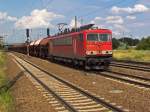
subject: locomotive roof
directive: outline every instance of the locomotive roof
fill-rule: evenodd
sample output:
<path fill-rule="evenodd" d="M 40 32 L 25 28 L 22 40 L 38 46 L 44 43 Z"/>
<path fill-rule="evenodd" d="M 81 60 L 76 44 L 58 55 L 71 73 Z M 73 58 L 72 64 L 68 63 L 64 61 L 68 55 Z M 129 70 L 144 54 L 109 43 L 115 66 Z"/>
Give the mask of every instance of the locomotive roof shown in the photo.
<path fill-rule="evenodd" d="M 17 47 L 23 47 L 27 44 L 25 43 L 15 43 L 10 46 Z"/>
<path fill-rule="evenodd" d="M 84 30 L 77 32 L 71 32 L 63 34 L 51 36 L 54 37 L 52 39 L 56 38 L 60 38 L 65 36 L 69 36 L 76 35 L 81 33 L 85 33 L 83 32 L 88 33 L 92 32 L 95 33 L 100 33 L 98 32 L 107 33 L 112 33 L 112 31 L 108 29 L 87 29 L 89 30 Z"/>
<path fill-rule="evenodd" d="M 34 45 L 35 41 L 32 41 L 30 44 L 30 46 Z"/>
<path fill-rule="evenodd" d="M 51 37 L 49 36 L 50 37 L 43 38 L 39 44 L 42 45 L 46 45 L 49 41 Z"/>
<path fill-rule="evenodd" d="M 35 41 L 34 45 L 36 46 L 40 44 L 40 42 L 44 39 L 42 38 L 40 39 L 36 41 Z"/>

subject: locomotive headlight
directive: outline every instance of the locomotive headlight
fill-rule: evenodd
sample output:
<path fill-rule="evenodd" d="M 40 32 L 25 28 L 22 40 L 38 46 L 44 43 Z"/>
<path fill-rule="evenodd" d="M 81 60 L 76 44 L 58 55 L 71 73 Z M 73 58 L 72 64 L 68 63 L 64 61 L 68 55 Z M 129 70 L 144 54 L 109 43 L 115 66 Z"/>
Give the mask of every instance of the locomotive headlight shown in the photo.
<path fill-rule="evenodd" d="M 112 54 L 112 51 L 110 50 L 106 50 L 108 51 L 102 51 L 102 54 Z"/>
<path fill-rule="evenodd" d="M 89 55 L 94 55 L 98 54 L 98 51 L 86 51 L 86 54 Z"/>
<path fill-rule="evenodd" d="M 89 55 L 90 55 L 91 52 L 90 51 L 86 51 L 86 54 Z"/>
<path fill-rule="evenodd" d="M 106 54 L 106 51 L 102 51 L 102 54 Z"/>
<path fill-rule="evenodd" d="M 108 54 L 112 54 L 112 50 L 110 50 L 109 52 L 108 50 Z"/>

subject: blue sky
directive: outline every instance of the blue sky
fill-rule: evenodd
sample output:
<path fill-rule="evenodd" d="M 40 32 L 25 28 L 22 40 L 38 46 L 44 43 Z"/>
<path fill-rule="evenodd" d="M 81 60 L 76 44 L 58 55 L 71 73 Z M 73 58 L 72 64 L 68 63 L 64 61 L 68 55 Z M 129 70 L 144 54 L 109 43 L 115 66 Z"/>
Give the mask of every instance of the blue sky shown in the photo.
<path fill-rule="evenodd" d="M 134 38 L 139 38 L 150 35 L 150 21 L 149 23 L 150 17 L 150 0 L 0 0 L 0 35 L 5 35 L 5 41 L 10 43 L 13 42 L 24 42 L 26 38 L 25 37 L 25 28 L 29 28 L 32 29 L 31 36 L 31 40 L 38 39 L 46 35 L 46 27 L 50 27 L 52 35 L 53 34 L 58 31 L 57 30 L 56 24 L 60 22 L 64 22 L 68 23 L 68 27 L 72 27 L 74 23 L 73 19 L 75 15 L 78 17 L 78 25 L 81 26 L 81 19 L 83 24 L 93 23 L 102 28 L 108 28 L 112 30 L 114 36 L 118 38 L 123 35 L 127 36 L 131 36 Z"/>

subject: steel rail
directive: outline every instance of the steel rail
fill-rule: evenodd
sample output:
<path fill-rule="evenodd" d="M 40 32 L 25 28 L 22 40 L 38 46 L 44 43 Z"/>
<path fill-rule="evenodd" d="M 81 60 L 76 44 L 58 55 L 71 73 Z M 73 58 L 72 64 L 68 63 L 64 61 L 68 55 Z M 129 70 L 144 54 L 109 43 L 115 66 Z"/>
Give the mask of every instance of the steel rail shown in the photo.
<path fill-rule="evenodd" d="M 126 63 L 135 64 L 147 66 L 150 65 L 150 62 L 142 62 L 138 61 L 126 60 L 119 60 L 113 59 L 113 62 L 119 62 Z"/>
<path fill-rule="evenodd" d="M 140 66 L 137 65 L 133 65 L 129 64 L 128 65 L 126 64 L 122 64 L 118 63 L 120 64 L 111 62 L 110 66 L 111 65 L 112 66 L 125 68 L 129 68 L 130 69 L 143 71 L 150 72 L 150 67 L 146 67 L 138 65 Z"/>
<path fill-rule="evenodd" d="M 19 64 L 21 66 L 33 77 L 36 81 L 44 87 L 44 89 L 45 89 L 58 99 L 60 102 L 61 100 L 62 105 L 63 103 L 65 107 L 72 112 L 79 112 L 77 110 L 73 108 L 74 107 L 69 104 L 64 100 L 62 99 L 64 98 L 62 98 L 58 95 L 51 89 L 48 87 L 41 81 L 35 76 L 33 76 L 35 75 L 31 72 L 25 67 L 17 60 L 15 59 Z"/>
<path fill-rule="evenodd" d="M 145 81 L 150 81 L 150 78 L 147 78 L 140 76 L 131 75 L 123 73 L 116 72 L 109 70 L 106 71 L 108 72 L 121 75 L 133 78 Z"/>
<path fill-rule="evenodd" d="M 92 99 L 98 103 L 111 110 L 115 112 L 126 112 L 124 110 L 111 104 L 107 102 L 102 99 L 101 99 L 98 97 L 93 95 L 88 92 L 83 90 L 79 87 L 78 87 L 75 85 L 57 76 L 56 74 L 52 73 L 51 73 L 36 65 L 24 59 L 21 60 L 23 60 L 29 64 L 30 64 L 36 68 L 40 70 L 50 76 L 63 83 L 75 90 L 79 92 Z M 68 103 L 64 101 L 62 101 L 65 103 Z M 71 110 L 76 111 L 74 109 Z M 45 85 L 43 84 L 42 84 L 43 86 Z M 42 83 L 41 81 L 40 83 Z"/>
<path fill-rule="evenodd" d="M 102 76 L 114 79 L 118 80 L 131 84 L 138 85 L 138 86 L 150 89 L 150 83 L 146 83 L 142 82 L 139 80 L 136 79 L 134 80 L 130 78 L 134 78 L 132 77 L 136 78 L 135 77 L 138 78 L 136 76 L 134 77 L 134 76 L 130 76 L 126 74 L 127 75 L 120 73 L 115 73 L 117 72 L 113 73 L 112 71 L 112 73 L 107 71 L 105 72 L 97 73 L 98 75 L 102 75 Z M 142 78 L 141 78 L 142 80 L 144 79 Z M 124 78 L 125 77 L 127 78 Z"/>

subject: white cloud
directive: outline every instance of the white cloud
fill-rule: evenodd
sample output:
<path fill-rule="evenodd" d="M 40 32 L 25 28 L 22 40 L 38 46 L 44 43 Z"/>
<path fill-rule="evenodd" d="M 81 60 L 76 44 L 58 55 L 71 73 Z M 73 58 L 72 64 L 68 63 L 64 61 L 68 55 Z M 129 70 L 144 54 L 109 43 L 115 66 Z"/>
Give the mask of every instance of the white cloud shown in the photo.
<path fill-rule="evenodd" d="M 76 20 L 72 19 L 69 25 L 72 29 L 75 25 L 75 21 Z M 81 24 L 78 20 L 77 22 L 77 27 L 80 27 L 81 25 Z"/>
<path fill-rule="evenodd" d="M 15 24 L 16 27 L 19 28 L 24 28 L 22 29 L 27 28 L 34 28 L 49 27 L 53 27 L 53 26 L 50 22 L 55 19 L 57 18 L 61 18 L 65 16 L 57 14 L 56 14 L 53 12 L 49 12 L 45 9 L 40 10 L 36 9 L 32 11 L 30 15 L 31 16 L 24 16 L 19 19 Z"/>
<path fill-rule="evenodd" d="M 105 19 L 106 18 L 96 17 L 89 23 L 93 24 L 97 24 L 96 25 L 101 28 L 105 26 L 103 25 L 102 24 L 104 23 Z"/>
<path fill-rule="evenodd" d="M 114 13 L 118 14 L 119 13 L 128 13 L 132 14 L 135 13 L 139 13 L 148 12 L 150 9 L 150 8 L 149 8 L 142 4 L 135 4 L 133 8 L 129 7 L 122 8 L 120 7 L 114 6 L 111 8 L 111 12 Z"/>
<path fill-rule="evenodd" d="M 100 17 L 95 17 L 94 20 L 93 19 L 90 23 L 94 24 L 97 23 L 102 22 L 100 21 L 106 20 Z"/>
<path fill-rule="evenodd" d="M 113 31 L 112 34 L 113 32 L 113 36 L 120 36 L 122 34 L 118 31 Z"/>
<path fill-rule="evenodd" d="M 96 24 L 98 27 L 103 28 L 107 28 L 112 30 L 114 35 L 117 36 L 115 35 L 119 35 L 123 32 L 127 32 L 130 30 L 126 28 L 124 24 L 124 19 L 120 16 L 108 16 L 104 18 L 98 17 L 96 17 L 90 22 Z"/>
<path fill-rule="evenodd" d="M 137 22 L 135 23 L 134 24 L 133 22 L 132 27 L 142 27 L 146 25 L 147 25 L 147 23 Z"/>
<path fill-rule="evenodd" d="M 103 18 L 99 17 L 95 17 L 95 20 L 103 20 Z"/>
<path fill-rule="evenodd" d="M 123 24 L 124 22 L 123 18 L 120 16 L 109 16 L 105 18 L 97 17 L 95 17 L 94 20 L 91 21 L 91 23 L 98 24 L 108 23 L 109 24 Z"/>
<path fill-rule="evenodd" d="M 136 16 L 126 16 L 127 19 L 132 20 L 136 19 Z"/>
<path fill-rule="evenodd" d="M 106 23 L 119 24 L 123 24 L 124 22 L 123 18 L 120 16 L 108 16 L 106 19 Z"/>
<path fill-rule="evenodd" d="M 143 4 L 150 5 L 150 1 L 148 0 L 138 0 L 137 4 L 138 3 Z"/>
<path fill-rule="evenodd" d="M 0 21 L 16 21 L 17 19 L 18 18 L 10 16 L 5 12 L 0 12 Z"/>
<path fill-rule="evenodd" d="M 10 21 L 17 21 L 17 19 L 18 18 L 9 16 L 6 18 Z"/>
<path fill-rule="evenodd" d="M 113 36 L 117 37 L 115 36 L 119 37 L 124 33 L 122 32 L 127 32 L 131 31 L 124 26 L 125 25 L 114 24 L 112 29 L 113 35 Z"/>
<path fill-rule="evenodd" d="M 114 28 L 117 29 L 122 32 L 124 31 L 128 31 L 129 30 L 122 25 L 114 24 Z"/>
<path fill-rule="evenodd" d="M 5 13 L 1 12 L 0 13 L 0 20 L 3 20 L 7 18 L 7 13 L 3 12 Z"/>

